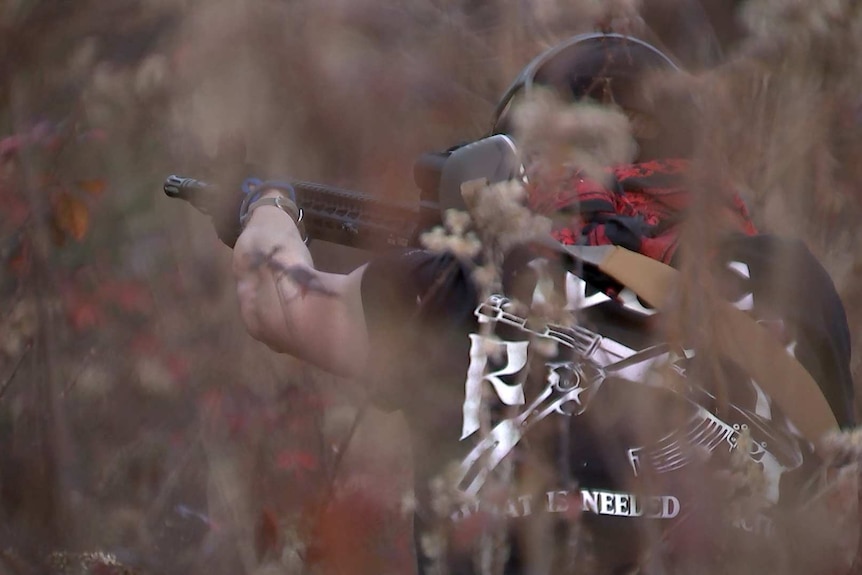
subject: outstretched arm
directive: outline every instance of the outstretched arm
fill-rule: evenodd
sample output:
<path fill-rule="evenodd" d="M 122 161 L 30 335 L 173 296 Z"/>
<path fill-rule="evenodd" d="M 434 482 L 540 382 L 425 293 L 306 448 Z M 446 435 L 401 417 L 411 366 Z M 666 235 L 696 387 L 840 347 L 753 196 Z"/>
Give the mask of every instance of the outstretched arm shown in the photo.
<path fill-rule="evenodd" d="M 364 266 L 347 275 L 325 273 L 315 270 L 311 256 L 290 216 L 274 206 L 262 206 L 253 211 L 245 229 L 237 241 L 234 249 L 233 268 L 238 284 L 237 288 L 242 318 L 250 334 L 274 350 L 292 355 L 338 375 L 354 376 L 363 372 L 368 352 L 368 342 L 360 291 Z M 278 192 L 269 192 L 261 197 L 275 196 Z"/>

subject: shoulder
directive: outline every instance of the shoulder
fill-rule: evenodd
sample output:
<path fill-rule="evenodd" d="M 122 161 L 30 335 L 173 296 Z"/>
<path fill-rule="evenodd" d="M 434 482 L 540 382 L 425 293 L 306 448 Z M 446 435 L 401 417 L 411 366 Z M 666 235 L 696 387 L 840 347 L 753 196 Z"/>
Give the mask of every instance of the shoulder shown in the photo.
<path fill-rule="evenodd" d="M 829 273 L 801 240 L 770 235 L 745 236 L 739 235 L 728 239 L 722 246 L 720 261 L 724 268 L 741 280 L 746 290 L 753 295 L 755 305 L 771 307 L 773 311 L 808 322 L 820 323 L 820 329 L 839 332 L 849 338 L 843 306 Z"/>
<path fill-rule="evenodd" d="M 736 286 L 729 299 L 753 314 L 758 320 L 777 321 L 783 326 L 786 337 L 792 340 L 793 353 L 819 384 L 843 427 L 854 422 L 854 396 L 850 364 L 851 342 L 846 314 L 840 297 L 828 272 L 801 240 L 770 235 L 732 237 L 722 247 L 720 260 L 725 268 L 726 285 Z"/>

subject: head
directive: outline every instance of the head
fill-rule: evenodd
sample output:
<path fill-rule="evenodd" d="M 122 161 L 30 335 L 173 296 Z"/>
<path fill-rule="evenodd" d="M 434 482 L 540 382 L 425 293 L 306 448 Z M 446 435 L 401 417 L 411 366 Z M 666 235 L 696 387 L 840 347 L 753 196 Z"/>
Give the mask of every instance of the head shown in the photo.
<path fill-rule="evenodd" d="M 535 88 L 549 88 L 571 102 L 588 101 L 599 104 L 617 106 L 629 117 L 633 134 L 640 148 L 638 160 L 685 155 L 692 146 L 681 117 L 677 119 L 674 108 L 656 103 L 647 84 L 658 73 L 679 72 L 679 67 L 666 55 L 646 42 L 625 35 L 596 33 L 576 36 L 549 49 L 529 63 L 506 92 L 496 111 L 493 133 L 508 133 L 511 128 L 511 109 L 517 100 L 526 96 Z"/>

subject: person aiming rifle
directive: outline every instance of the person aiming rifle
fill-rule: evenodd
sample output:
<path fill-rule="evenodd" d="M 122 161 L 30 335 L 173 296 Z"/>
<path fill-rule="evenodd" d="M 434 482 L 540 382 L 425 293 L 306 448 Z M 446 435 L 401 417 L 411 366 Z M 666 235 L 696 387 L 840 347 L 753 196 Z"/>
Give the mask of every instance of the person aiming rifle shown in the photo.
<path fill-rule="evenodd" d="M 219 236 L 234 248 L 233 263 L 242 318 L 250 335 L 272 348 L 366 385 L 379 406 L 402 411 L 409 426 L 414 455 L 416 552 L 419 573 L 580 573 L 588 540 L 593 568 L 602 573 L 666 572 L 670 565 L 709 567 L 730 541 L 770 542 L 780 510 L 793 509 L 812 498 L 822 466 L 812 444 L 830 429 L 854 425 L 848 330 L 842 305 L 827 274 L 800 242 L 757 234 L 740 199 L 733 194 L 716 217 L 724 223 L 724 239 L 709 257 L 719 291 L 726 296 L 712 311 L 729 337 L 714 341 L 674 341 L 662 328 L 662 319 L 678 295 L 679 227 L 689 201 L 685 188 L 691 135 L 668 130 L 668 110 L 650 110 L 640 84 L 654 72 L 676 72 L 675 62 L 648 43 L 618 34 L 590 34 L 573 38 L 539 56 L 520 75 L 500 104 L 492 133 L 511 134 L 518 100 L 542 88 L 568 100 L 622 108 L 634 127 L 640 153 L 635 161 L 612 167 L 601 181 L 574 170 L 550 181 L 540 175 L 526 184 L 532 208 L 550 208 L 558 215 L 553 233 L 507 245 L 500 261 L 501 280 L 489 291 L 476 280 L 477 263 L 462 255 L 407 248 L 380 255 L 347 275 L 315 270 L 292 186 L 257 183 L 243 197 L 242 207 L 219 226 Z M 465 184 L 466 203 L 504 188 Z M 749 486 L 729 483 L 742 469 L 760 478 Z M 734 508 L 728 500 L 753 502 Z"/>

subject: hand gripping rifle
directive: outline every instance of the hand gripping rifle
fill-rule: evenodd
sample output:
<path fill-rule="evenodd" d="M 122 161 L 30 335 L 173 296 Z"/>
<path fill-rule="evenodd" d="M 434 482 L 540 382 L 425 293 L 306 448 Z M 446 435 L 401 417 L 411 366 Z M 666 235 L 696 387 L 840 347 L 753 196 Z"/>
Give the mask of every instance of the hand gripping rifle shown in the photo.
<path fill-rule="evenodd" d="M 297 204 L 302 211 L 305 229 L 310 239 L 317 239 L 366 250 L 377 251 L 388 248 L 418 246 L 420 235 L 442 221 L 442 212 L 450 208 L 463 209 L 464 205 L 460 190 L 463 183 L 482 178 L 492 183 L 523 177 L 523 169 L 515 145 L 509 137 L 499 134 L 441 153 L 423 154 L 414 165 L 414 179 L 420 190 L 419 202 L 385 201 L 367 194 L 304 181 L 289 181 L 296 193 Z M 170 197 L 186 200 L 202 212 L 207 213 L 208 199 L 220 193 L 213 185 L 191 178 L 172 175 L 164 182 L 164 192 Z"/>

